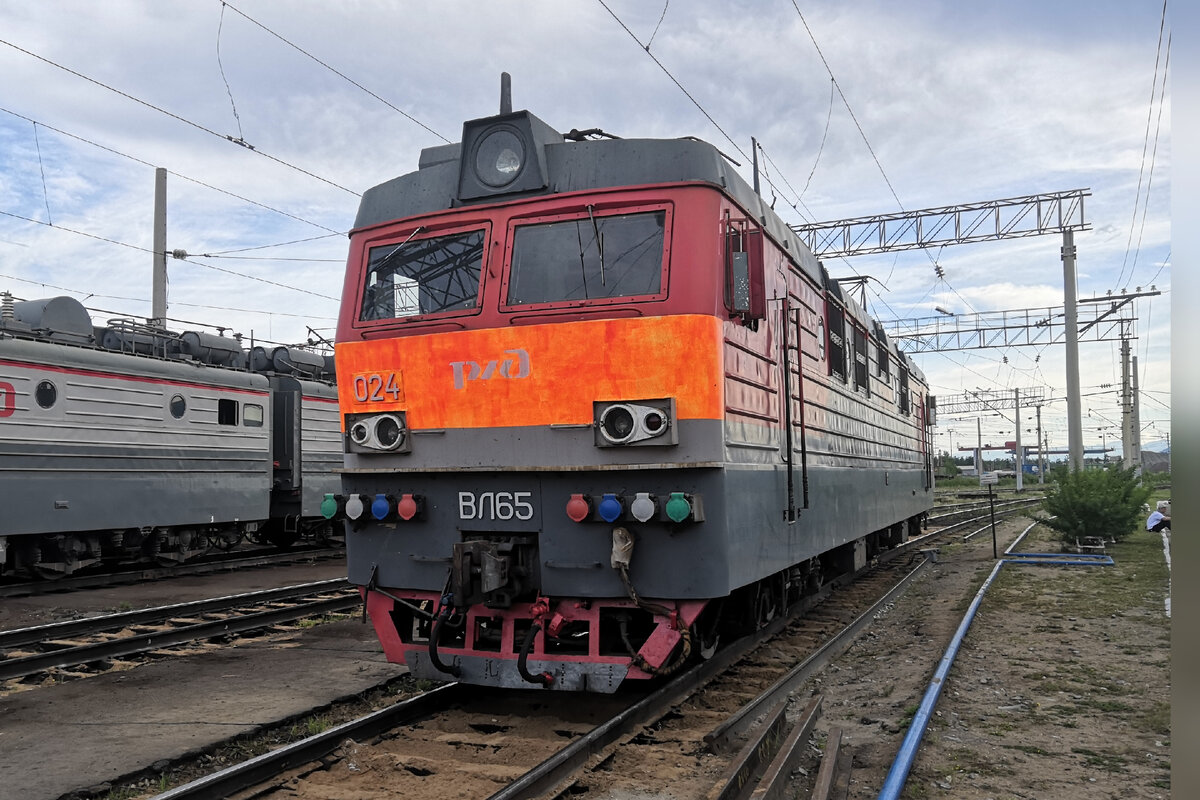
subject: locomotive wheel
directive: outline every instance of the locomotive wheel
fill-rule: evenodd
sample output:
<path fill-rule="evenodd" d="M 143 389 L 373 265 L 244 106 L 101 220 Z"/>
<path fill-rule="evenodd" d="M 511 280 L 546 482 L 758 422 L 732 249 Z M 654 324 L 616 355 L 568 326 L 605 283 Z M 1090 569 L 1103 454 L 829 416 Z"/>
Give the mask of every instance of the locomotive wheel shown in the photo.
<path fill-rule="evenodd" d="M 782 600 L 776 588 L 779 581 L 772 577 L 763 580 L 758 586 L 755 595 L 753 617 L 756 628 L 766 627 L 782 610 Z"/>
<path fill-rule="evenodd" d="M 301 534 L 297 531 L 290 532 L 279 529 L 277 530 L 267 530 L 266 537 L 271 544 L 281 549 L 289 549 L 299 538 Z"/>
<path fill-rule="evenodd" d="M 41 563 L 30 567 L 30 571 L 38 578 L 42 580 L 52 581 L 59 580 L 71 574 L 72 571 L 67 564 L 55 564 Z"/>
<path fill-rule="evenodd" d="M 241 541 L 243 536 L 239 533 L 236 537 L 227 537 L 219 533 L 209 535 L 207 538 L 209 546 L 222 551 L 232 551 Z"/>
<path fill-rule="evenodd" d="M 275 518 L 268 521 L 258 529 L 256 538 L 263 543 L 268 543 L 280 549 L 288 549 L 300 539 L 301 535 L 299 528 L 289 531 L 281 519 Z"/>

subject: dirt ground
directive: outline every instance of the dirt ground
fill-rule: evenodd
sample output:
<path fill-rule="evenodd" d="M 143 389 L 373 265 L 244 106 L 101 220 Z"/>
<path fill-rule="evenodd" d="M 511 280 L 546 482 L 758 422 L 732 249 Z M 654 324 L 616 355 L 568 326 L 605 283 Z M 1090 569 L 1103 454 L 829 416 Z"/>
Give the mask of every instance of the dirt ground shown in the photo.
<path fill-rule="evenodd" d="M 987 593 L 952 667 L 903 793 L 903 798 L 951 798 L 971 800 L 1137 798 L 1170 798 L 1170 630 L 1165 605 L 1169 575 L 1160 536 L 1143 532 L 1109 548 L 1115 567 L 1005 566 Z M 867 632 L 841 659 L 807 689 L 824 694 L 824 714 L 817 727 L 819 739 L 838 725 L 853 756 L 848 798 L 875 798 L 924 694 L 936 664 L 993 563 L 990 536 L 987 541 L 942 547 L 939 563 Z M 1050 552 L 1058 548 L 1036 531 L 1019 549 L 1028 552 Z M 1000 537 L 1001 552 L 1029 520 L 1004 523 Z"/>

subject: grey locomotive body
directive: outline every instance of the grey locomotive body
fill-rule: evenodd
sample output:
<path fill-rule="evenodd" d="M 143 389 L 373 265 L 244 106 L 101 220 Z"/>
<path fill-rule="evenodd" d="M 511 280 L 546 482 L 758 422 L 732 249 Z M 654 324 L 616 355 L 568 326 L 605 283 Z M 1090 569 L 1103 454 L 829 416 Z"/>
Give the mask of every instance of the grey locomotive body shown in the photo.
<path fill-rule="evenodd" d="M 338 484 L 334 469 L 341 458 L 335 388 L 321 370 L 288 374 L 275 368 L 249 371 L 247 355 L 236 340 L 193 332 L 174 334 L 118 320 L 97 329 L 77 300 L 63 297 L 25 303 L 7 303 L 0 324 L 0 492 L 6 511 L 0 518 L 0 566 L 6 572 L 57 577 L 98 562 L 180 562 L 215 547 L 228 547 L 247 535 L 286 544 L 314 525 L 324 526 L 319 513 L 319 500 Z"/>

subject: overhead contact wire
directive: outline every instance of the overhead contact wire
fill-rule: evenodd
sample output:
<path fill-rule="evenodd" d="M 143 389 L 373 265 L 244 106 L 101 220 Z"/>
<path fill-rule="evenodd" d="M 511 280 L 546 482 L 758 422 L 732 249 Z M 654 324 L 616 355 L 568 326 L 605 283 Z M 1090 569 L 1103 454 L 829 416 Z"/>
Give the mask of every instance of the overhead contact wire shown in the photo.
<path fill-rule="evenodd" d="M 448 144 L 451 143 L 448 139 L 424 123 L 396 106 L 392 103 L 317 57 L 264 25 L 246 14 L 231 4 L 222 0 L 222 7 L 227 7 L 248 21 L 328 70 L 387 106 L 407 119 Z"/>
<path fill-rule="evenodd" d="M 347 231 L 339 231 L 252 199 L 237 194 L 189 176 L 168 169 L 169 174 L 175 177 L 192 183 L 302 223 L 328 231 L 330 235 L 346 235 Z M 1 106 L 0 111 L 38 126 L 147 167 L 157 168 L 157 165 L 89 139 L 31 118 Z M 327 237 L 314 237 L 310 239 L 297 240 L 298 242 L 309 241 Z"/>
<path fill-rule="evenodd" d="M 1147 118 L 1139 175 L 1126 250 L 1121 269 L 1117 282 L 1118 287 L 1122 284 L 1131 248 L 1134 227 L 1136 223 L 1138 206 L 1141 201 L 1142 180 L 1146 162 L 1146 156 L 1149 146 L 1151 117 L 1153 112 L 1158 83 L 1158 69 L 1160 60 L 1162 56 L 1162 39 L 1165 28 L 1165 18 L 1168 0 L 1164 0 L 1160 18 L 1160 27 L 1156 49 L 1156 58 L 1151 88 L 1151 96 L 1147 111 Z M 1161 115 L 1162 94 L 1159 94 L 1160 110 Z M 1165 73 L 1163 85 L 1165 92 Z M 1149 191 L 1147 187 L 1147 201 Z"/>
<path fill-rule="evenodd" d="M 656 56 L 650 52 L 647 45 L 643 45 L 636 35 L 629 28 L 609 7 L 603 0 L 597 0 L 600 4 L 638 45 L 642 48 L 653 61 L 696 107 L 704 116 L 725 138 L 743 158 L 749 160 L 750 158 L 741 147 L 716 121 L 691 93 L 685 88 Z"/>
<path fill-rule="evenodd" d="M 273 281 L 263 278 L 223 268 L 197 261 L 189 256 L 180 260 L 212 270 L 298 292 L 337 302 L 341 301 L 337 298 L 321 294 L 305 289 Z M 0 211 L 2 215 L 66 232 L 152 254 L 155 252 L 151 249 L 65 227 L 58 225 L 54 225 L 10 212 Z"/>
<path fill-rule="evenodd" d="M 260 156 L 360 198 L 360 193 L 268 153 L 226 134 L 222 134 L 193 121 L 120 90 L 1 38 L 0 43 L 45 63 L 130 100 L 145 107 L 158 112 L 215 137 L 234 143 Z"/>

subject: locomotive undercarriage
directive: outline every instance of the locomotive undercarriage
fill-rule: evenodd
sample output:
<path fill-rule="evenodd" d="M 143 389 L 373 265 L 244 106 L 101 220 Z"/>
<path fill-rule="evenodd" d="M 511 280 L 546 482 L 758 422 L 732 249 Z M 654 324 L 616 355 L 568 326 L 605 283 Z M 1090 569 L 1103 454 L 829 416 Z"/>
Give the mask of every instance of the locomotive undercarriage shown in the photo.
<path fill-rule="evenodd" d="M 918 516 L 870 534 L 737 589 L 728 597 L 685 601 L 641 598 L 626 581 L 629 597 L 545 597 L 537 589 L 536 536 L 467 536 L 455 547 L 444 592 L 392 591 L 370 584 L 363 589 L 368 610 L 390 660 L 407 664 L 414 677 L 438 680 L 458 679 L 517 689 L 535 684 L 558 690 L 613 692 L 625 679 L 649 679 L 669 675 L 693 658 L 709 658 L 721 644 L 767 625 L 804 597 L 815 594 L 830 580 L 858 572 L 879 553 L 896 546 L 920 529 Z"/>
<path fill-rule="evenodd" d="M 82 570 L 100 565 L 109 567 L 146 563 L 156 563 L 162 566 L 174 566 L 213 552 L 231 550 L 248 535 L 255 536 L 263 524 L 259 522 L 241 522 L 225 525 L 133 528 L 116 530 L 0 537 L 6 540 L 0 547 L 0 567 L 6 575 L 28 576 L 51 580 L 66 577 Z"/>

